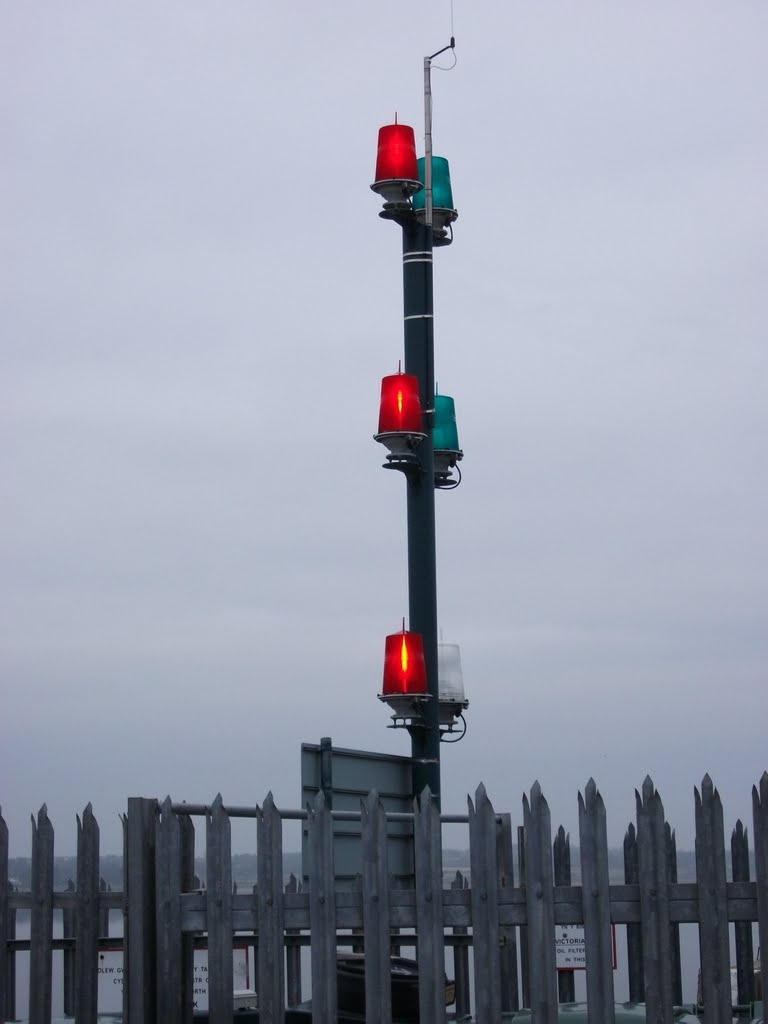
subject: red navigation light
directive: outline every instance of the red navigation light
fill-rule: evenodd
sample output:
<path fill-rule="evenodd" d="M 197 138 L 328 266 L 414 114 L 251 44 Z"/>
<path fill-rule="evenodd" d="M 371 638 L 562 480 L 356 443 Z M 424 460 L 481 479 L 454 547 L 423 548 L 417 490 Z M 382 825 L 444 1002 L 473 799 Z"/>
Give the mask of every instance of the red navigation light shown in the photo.
<path fill-rule="evenodd" d="M 383 698 L 394 695 L 421 695 L 427 693 L 427 685 L 422 636 L 404 629 L 400 632 L 386 637 L 383 683 Z"/>
<path fill-rule="evenodd" d="M 415 143 L 414 130 L 410 126 L 397 124 L 383 126 L 379 130 L 375 182 L 388 180 L 419 180 Z"/>
<path fill-rule="evenodd" d="M 383 198 L 386 203 L 407 204 L 410 196 L 424 187 L 419 179 L 415 145 L 414 130 L 409 126 L 396 123 L 379 128 L 375 181 L 370 187 Z"/>
<path fill-rule="evenodd" d="M 418 389 L 418 381 L 415 375 L 399 373 L 382 378 L 378 434 L 422 434 L 422 417 Z"/>

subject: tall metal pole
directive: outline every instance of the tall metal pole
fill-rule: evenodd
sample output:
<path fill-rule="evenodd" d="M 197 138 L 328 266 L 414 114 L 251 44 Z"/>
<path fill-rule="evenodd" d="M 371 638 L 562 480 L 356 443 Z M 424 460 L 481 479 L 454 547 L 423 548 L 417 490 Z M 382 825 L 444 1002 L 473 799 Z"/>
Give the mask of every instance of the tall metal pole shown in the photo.
<path fill-rule="evenodd" d="M 440 740 L 438 716 L 438 653 L 435 508 L 433 438 L 434 392 L 432 162 L 431 57 L 424 60 L 425 126 L 425 222 L 422 226 L 414 217 L 403 224 L 404 322 L 405 372 L 417 376 L 426 437 L 419 447 L 421 472 L 408 476 L 407 496 L 409 615 L 410 629 L 422 635 L 423 640 L 429 698 L 424 707 L 422 724 L 411 726 L 413 770 L 413 793 L 417 797 L 427 785 L 440 805 Z"/>
<path fill-rule="evenodd" d="M 425 204 L 425 214 L 426 224 L 429 228 L 430 238 L 433 215 L 432 160 L 432 104 L 431 81 L 431 57 L 424 57 L 424 103 L 425 125 L 425 153 L 424 176 Z"/>
<path fill-rule="evenodd" d="M 417 376 L 426 437 L 418 447 L 420 472 L 407 475 L 407 527 L 408 551 L 409 628 L 423 637 L 429 700 L 425 702 L 422 723 L 411 726 L 414 796 L 418 796 L 427 785 L 440 804 L 440 742 L 438 718 L 437 609 L 434 461 L 432 433 L 434 409 L 433 270 L 432 223 L 423 225 L 411 217 L 403 226 L 404 334 L 405 372 Z"/>
<path fill-rule="evenodd" d="M 433 436 L 435 399 L 433 315 L 433 250 L 435 235 L 433 223 L 432 124 L 431 69 L 433 59 L 456 45 L 452 35 L 449 45 L 424 59 L 424 93 L 425 139 L 424 182 L 425 201 L 423 223 L 409 199 L 418 183 L 411 178 L 383 177 L 371 186 L 386 199 L 380 217 L 398 222 L 403 232 L 404 339 L 405 373 L 417 378 L 422 415 L 422 430 L 424 438 L 406 460 L 387 455 L 391 467 L 403 470 L 407 483 L 407 520 L 409 629 L 422 636 L 427 682 L 427 698 L 407 724 L 412 740 L 412 793 L 417 798 L 427 786 L 439 807 L 441 798 L 435 511 L 435 474 Z M 442 210 L 442 218 L 447 224 L 455 219 L 457 212 Z M 438 244 L 450 244 L 445 231 L 441 223 Z"/>

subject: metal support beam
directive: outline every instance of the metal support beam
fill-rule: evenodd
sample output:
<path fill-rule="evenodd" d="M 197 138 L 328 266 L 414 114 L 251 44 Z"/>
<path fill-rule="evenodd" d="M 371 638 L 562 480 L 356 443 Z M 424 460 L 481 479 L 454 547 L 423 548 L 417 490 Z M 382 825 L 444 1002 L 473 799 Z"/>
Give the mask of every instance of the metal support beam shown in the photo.
<path fill-rule="evenodd" d="M 423 415 L 423 428 L 426 438 L 418 447 L 420 471 L 407 476 L 409 628 L 423 637 L 428 689 L 431 699 L 424 704 L 423 724 L 411 726 L 413 769 L 413 794 L 417 797 L 427 785 L 440 806 L 440 740 L 438 718 L 437 613 L 434 463 L 432 436 L 434 399 L 433 273 L 432 229 L 420 224 L 412 214 L 401 221 L 403 236 L 404 334 L 405 372 L 417 376 Z"/>

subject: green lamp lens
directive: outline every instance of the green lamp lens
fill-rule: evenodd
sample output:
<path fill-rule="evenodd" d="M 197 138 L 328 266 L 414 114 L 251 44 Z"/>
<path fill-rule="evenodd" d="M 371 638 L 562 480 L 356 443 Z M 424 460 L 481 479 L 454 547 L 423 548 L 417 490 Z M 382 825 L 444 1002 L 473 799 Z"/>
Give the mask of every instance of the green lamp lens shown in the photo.
<path fill-rule="evenodd" d="M 434 400 L 433 447 L 435 451 L 460 451 L 459 445 L 455 413 L 454 399 L 446 395 L 436 394 Z"/>
<path fill-rule="evenodd" d="M 454 210 L 448 160 L 442 157 L 432 156 L 432 186 L 433 208 Z M 414 209 L 425 209 L 425 190 L 423 189 L 412 196 L 412 202 Z M 419 180 L 425 184 L 425 157 L 417 160 Z"/>

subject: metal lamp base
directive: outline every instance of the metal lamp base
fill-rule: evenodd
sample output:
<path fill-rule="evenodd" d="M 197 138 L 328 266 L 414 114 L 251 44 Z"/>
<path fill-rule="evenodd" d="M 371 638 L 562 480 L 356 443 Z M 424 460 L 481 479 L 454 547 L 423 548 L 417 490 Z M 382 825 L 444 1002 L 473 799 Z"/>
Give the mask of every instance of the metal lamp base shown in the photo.
<path fill-rule="evenodd" d="M 386 203 L 407 203 L 411 196 L 422 189 L 423 185 L 420 181 L 409 179 L 386 179 L 372 183 L 370 188 L 384 199 Z"/>
<path fill-rule="evenodd" d="M 423 717 L 423 707 L 431 698 L 430 694 L 379 694 L 378 699 L 389 706 L 393 712 L 392 718 L 393 722 L 392 728 L 407 728 L 420 724 Z"/>
<path fill-rule="evenodd" d="M 374 435 L 374 440 L 382 444 L 393 454 L 398 455 L 411 453 L 428 436 L 424 433 L 414 432 L 389 431 Z"/>
<path fill-rule="evenodd" d="M 452 731 L 454 724 L 454 720 L 459 718 L 464 710 L 468 708 L 469 704 L 469 700 L 448 700 L 440 699 L 438 705 L 438 719 L 440 727 Z"/>
<path fill-rule="evenodd" d="M 438 449 L 434 453 L 435 486 L 444 488 L 447 483 L 451 487 L 457 483 L 453 479 L 451 471 L 463 458 L 463 451 L 459 450 L 456 451 L 443 449 Z"/>

